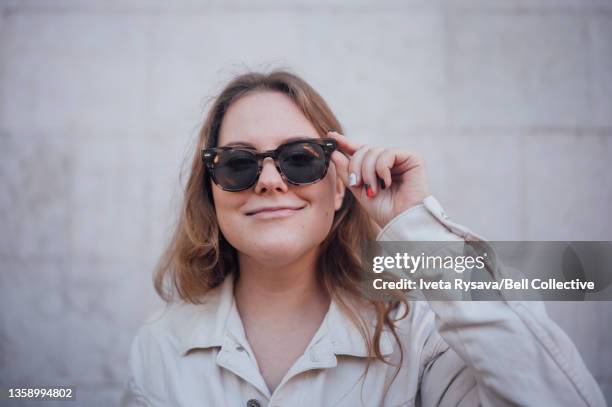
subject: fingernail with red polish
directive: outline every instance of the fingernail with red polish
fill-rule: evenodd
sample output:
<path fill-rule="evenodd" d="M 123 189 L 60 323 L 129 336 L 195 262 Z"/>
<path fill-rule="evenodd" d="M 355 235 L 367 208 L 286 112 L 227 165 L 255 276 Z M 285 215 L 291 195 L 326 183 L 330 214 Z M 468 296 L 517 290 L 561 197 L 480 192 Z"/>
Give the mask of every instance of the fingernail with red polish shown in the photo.
<path fill-rule="evenodd" d="M 375 196 L 374 192 L 369 184 L 365 184 L 366 192 L 367 196 L 371 198 Z"/>

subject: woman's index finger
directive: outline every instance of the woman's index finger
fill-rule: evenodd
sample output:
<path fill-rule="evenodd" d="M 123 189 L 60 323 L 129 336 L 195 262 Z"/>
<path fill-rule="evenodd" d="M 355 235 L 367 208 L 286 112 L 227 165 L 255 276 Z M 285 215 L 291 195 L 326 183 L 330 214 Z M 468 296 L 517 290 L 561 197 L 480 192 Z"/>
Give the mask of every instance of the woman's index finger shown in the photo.
<path fill-rule="evenodd" d="M 338 146 L 341 151 L 347 154 L 351 155 L 360 148 L 362 144 L 350 139 L 343 135 L 335 131 L 331 131 L 327 133 L 338 142 Z"/>

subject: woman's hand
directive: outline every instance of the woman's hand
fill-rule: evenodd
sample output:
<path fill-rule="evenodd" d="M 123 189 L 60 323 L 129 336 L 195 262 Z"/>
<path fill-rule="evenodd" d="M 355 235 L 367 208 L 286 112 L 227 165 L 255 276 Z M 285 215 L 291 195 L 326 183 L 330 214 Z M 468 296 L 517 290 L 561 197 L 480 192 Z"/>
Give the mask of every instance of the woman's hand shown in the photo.
<path fill-rule="evenodd" d="M 334 151 L 331 158 L 336 167 L 336 171 L 346 186 L 353 194 L 374 221 L 382 228 L 393 218 L 403 211 L 419 204 L 430 194 L 426 175 L 425 164 L 421 157 L 405 150 L 380 148 L 358 143 L 332 130 L 327 136 L 337 140 L 339 151 Z"/>

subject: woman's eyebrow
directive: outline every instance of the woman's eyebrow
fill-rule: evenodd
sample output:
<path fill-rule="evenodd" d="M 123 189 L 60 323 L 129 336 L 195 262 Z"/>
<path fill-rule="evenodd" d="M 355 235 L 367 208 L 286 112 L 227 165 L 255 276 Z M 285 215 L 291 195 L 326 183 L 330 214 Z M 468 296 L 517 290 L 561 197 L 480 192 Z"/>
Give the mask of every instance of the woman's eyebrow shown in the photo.
<path fill-rule="evenodd" d="M 241 146 L 242 146 L 254 148 L 256 147 L 250 143 L 246 142 L 239 141 L 235 142 L 231 142 L 224 145 L 222 147 Z"/>
<path fill-rule="evenodd" d="M 257 148 L 252 144 L 248 142 L 242 141 L 236 141 L 225 144 L 221 147 L 230 147 L 235 146 L 248 147 L 253 149 Z M 310 137 L 302 136 L 297 136 L 295 137 L 291 137 L 284 140 L 280 143 L 282 144 L 297 140 L 306 139 Z"/>

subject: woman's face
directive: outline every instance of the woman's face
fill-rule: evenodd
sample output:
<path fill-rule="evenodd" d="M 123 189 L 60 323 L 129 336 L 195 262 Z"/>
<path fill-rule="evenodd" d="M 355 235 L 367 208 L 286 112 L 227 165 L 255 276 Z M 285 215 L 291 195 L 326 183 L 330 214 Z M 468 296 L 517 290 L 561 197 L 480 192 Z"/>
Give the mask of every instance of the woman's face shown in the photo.
<path fill-rule="evenodd" d="M 280 265 L 289 264 L 309 252 L 316 249 L 329 233 L 335 212 L 341 207 L 344 187 L 331 161 L 325 178 L 314 184 L 300 186 L 286 183 L 277 170 L 273 158 L 266 158 L 257 183 L 249 189 L 238 192 L 226 192 L 211 182 L 216 212 L 221 231 L 230 244 L 238 250 L 240 256 L 248 256 L 259 262 Z M 259 152 L 275 149 L 289 138 L 298 136 L 319 138 L 317 131 L 290 98 L 279 92 L 266 91 L 247 94 L 233 103 L 225 114 L 219 135 L 218 146 L 241 142 L 255 147 Z M 283 206 L 300 209 L 281 211 L 265 211 L 253 215 L 249 213 L 259 208 Z"/>

